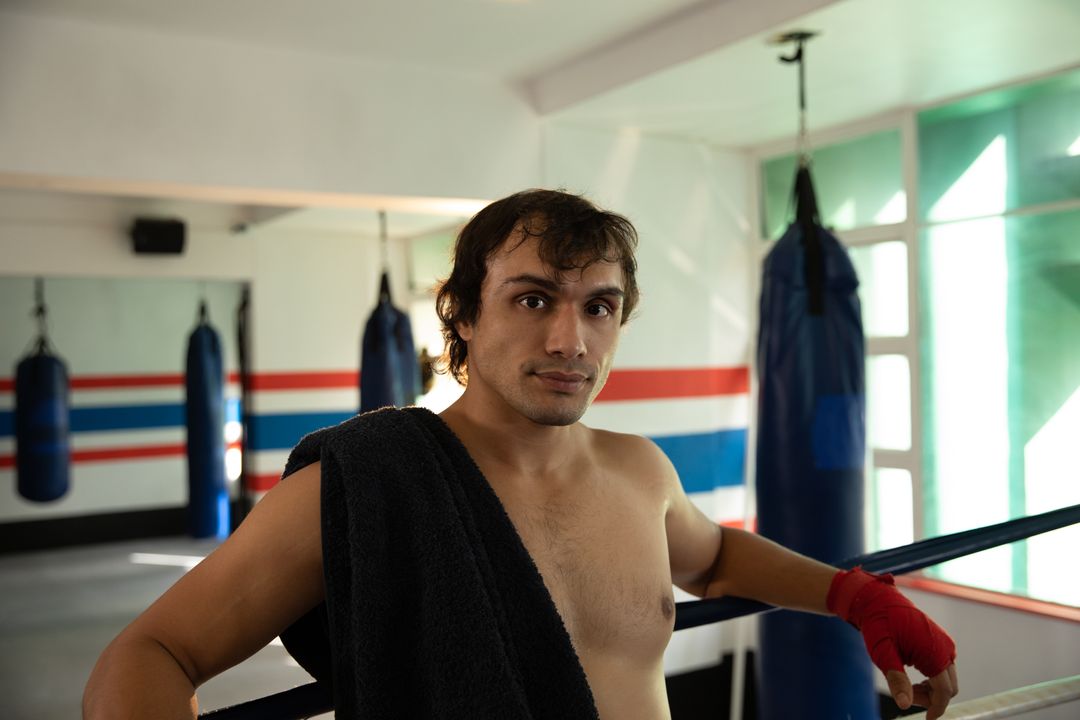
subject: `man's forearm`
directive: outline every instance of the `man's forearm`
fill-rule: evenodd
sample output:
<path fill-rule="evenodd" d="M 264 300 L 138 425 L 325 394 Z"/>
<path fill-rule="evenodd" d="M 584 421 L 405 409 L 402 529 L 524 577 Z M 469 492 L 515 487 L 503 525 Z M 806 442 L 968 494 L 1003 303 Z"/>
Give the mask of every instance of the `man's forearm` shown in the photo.
<path fill-rule="evenodd" d="M 761 536 L 736 529 L 724 528 L 715 572 L 706 592 L 706 597 L 729 595 L 752 599 L 787 608 L 827 614 L 826 600 L 830 585 L 838 569 L 793 552 Z"/>
<path fill-rule="evenodd" d="M 152 718 L 167 720 L 190 720 L 197 716 L 197 703 L 193 684 L 178 662 L 160 644 L 149 638 L 132 638 L 121 635 L 103 652 L 90 676 L 83 697 L 83 720 Z"/>

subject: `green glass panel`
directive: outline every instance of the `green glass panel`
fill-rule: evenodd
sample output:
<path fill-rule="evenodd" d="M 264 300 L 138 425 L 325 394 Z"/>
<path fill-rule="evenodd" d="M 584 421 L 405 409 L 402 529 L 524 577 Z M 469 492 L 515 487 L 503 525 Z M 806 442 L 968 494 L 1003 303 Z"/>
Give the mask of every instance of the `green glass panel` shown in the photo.
<path fill-rule="evenodd" d="M 867 337 L 905 337 L 908 333 L 908 283 L 907 248 L 904 242 L 898 240 L 853 247 L 848 250 L 860 281 L 859 294 L 861 303 L 864 332 Z"/>
<path fill-rule="evenodd" d="M 815 149 L 813 153 L 812 170 L 821 218 L 824 224 L 837 232 L 855 228 L 903 222 L 906 218 L 906 197 L 903 187 L 900 134 L 898 130 L 890 130 Z M 767 239 L 779 238 L 793 218 L 792 188 L 796 167 L 796 155 L 790 154 L 767 159 L 762 164 L 762 227 Z"/>
<path fill-rule="evenodd" d="M 922 350 L 925 520 L 928 535 L 951 532 L 1080 503 L 1080 298 L 1080 210 L 989 218 L 929 227 L 920 236 L 920 276 L 923 300 L 920 326 Z M 1074 528 L 941 565 L 934 573 L 947 580 L 1009 592 L 1021 592 L 1057 602 L 1080 603 L 1080 584 L 1075 573 L 1061 579 L 1060 568 L 1075 562 L 1075 548 L 1080 546 L 1080 529 Z"/>
<path fill-rule="evenodd" d="M 987 93 L 919 114 L 919 219 L 924 222 L 942 222 L 1002 213 L 1025 207 L 1080 198 L 1080 71 L 1073 71 L 1042 82 Z"/>

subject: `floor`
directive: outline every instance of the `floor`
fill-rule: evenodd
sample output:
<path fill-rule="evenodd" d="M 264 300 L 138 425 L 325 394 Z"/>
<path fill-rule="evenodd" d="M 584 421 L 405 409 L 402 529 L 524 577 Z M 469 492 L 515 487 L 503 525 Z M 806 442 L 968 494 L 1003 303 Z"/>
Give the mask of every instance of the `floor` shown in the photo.
<path fill-rule="evenodd" d="M 118 632 L 186 571 L 186 567 L 212 550 L 214 543 L 184 539 L 157 539 L 12 555 L 0 555 L 0 697 L 4 698 L 2 717 L 17 720 L 69 720 L 80 716 L 82 689 L 99 653 Z M 240 665 L 213 679 L 198 691 L 202 711 L 228 706 L 312 681 L 309 675 L 295 664 L 281 646 L 272 644 Z"/>

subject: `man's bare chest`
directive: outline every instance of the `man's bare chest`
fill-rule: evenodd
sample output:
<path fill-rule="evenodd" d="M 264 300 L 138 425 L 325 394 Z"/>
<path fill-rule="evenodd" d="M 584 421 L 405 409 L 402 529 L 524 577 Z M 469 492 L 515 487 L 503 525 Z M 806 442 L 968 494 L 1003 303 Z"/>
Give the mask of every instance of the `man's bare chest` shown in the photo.
<path fill-rule="evenodd" d="M 589 484 L 583 480 L 581 486 L 545 496 L 523 494 L 504 491 L 499 494 L 520 536 L 536 564 L 579 653 L 616 653 L 650 660 L 660 658 L 672 631 L 674 607 L 662 504 L 642 494 L 610 484 Z"/>

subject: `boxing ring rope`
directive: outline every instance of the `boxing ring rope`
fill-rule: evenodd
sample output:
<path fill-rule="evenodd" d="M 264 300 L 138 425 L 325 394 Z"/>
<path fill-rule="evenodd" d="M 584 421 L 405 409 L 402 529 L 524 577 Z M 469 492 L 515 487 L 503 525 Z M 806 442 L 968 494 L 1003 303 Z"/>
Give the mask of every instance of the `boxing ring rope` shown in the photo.
<path fill-rule="evenodd" d="M 942 720 L 989 720 L 1014 716 L 1072 701 L 1080 700 L 1080 675 L 1077 675 L 1010 690 L 976 699 L 951 704 Z M 906 720 L 925 720 L 926 712 L 914 715 L 906 716 Z"/>
<path fill-rule="evenodd" d="M 1080 504 L 1039 514 L 1015 519 L 981 528 L 941 536 L 894 548 L 850 558 L 835 564 L 844 569 L 860 565 L 869 572 L 903 574 L 1065 527 L 1080 522 Z M 332 697 L 319 683 L 310 683 L 277 694 L 201 714 L 200 718 L 211 720 L 300 720 L 332 710 Z M 677 603 L 675 631 L 776 609 L 769 605 L 740 598 L 724 597 Z M 968 720 L 1003 717 L 1010 715 L 955 715 L 951 706 L 947 717 Z M 1063 680 L 1074 683 L 1067 692 L 1080 693 L 1080 676 Z M 1062 680 L 1000 694 L 1020 693 L 1063 681 Z M 1075 699 L 1071 696 L 1063 700 L 1055 700 L 1049 704 Z M 1000 697 L 996 695 L 983 700 Z M 957 708 L 969 703 L 960 703 Z"/>
<path fill-rule="evenodd" d="M 971 554 L 1021 540 L 1034 535 L 1062 528 L 1080 522 L 1080 504 L 997 524 L 920 541 L 907 545 L 850 558 L 834 564 L 845 569 L 860 565 L 869 572 L 880 573 L 904 574 Z M 677 603 L 675 631 L 777 609 L 764 603 L 737 598 L 724 597 Z"/>

